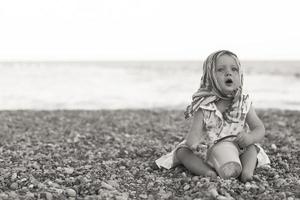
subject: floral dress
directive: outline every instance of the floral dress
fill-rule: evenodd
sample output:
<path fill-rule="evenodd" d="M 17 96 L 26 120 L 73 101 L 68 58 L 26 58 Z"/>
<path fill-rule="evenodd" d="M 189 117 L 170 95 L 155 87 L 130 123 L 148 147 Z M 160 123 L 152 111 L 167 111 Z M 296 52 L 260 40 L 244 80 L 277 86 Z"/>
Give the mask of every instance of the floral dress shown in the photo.
<path fill-rule="evenodd" d="M 247 114 L 251 106 L 252 102 L 250 99 L 248 94 L 242 94 L 239 100 L 232 105 L 231 110 L 227 110 L 222 114 L 218 109 L 214 102 L 199 106 L 202 110 L 204 118 L 204 136 L 198 143 L 196 150 L 192 150 L 195 154 L 205 159 L 207 152 L 208 148 L 213 145 L 215 141 L 230 135 L 236 135 L 242 131 L 248 132 L 249 130 L 248 126 L 245 122 Z M 161 157 L 155 161 L 158 167 L 162 167 L 168 169 L 172 168 L 180 163 L 176 157 L 175 151 L 180 147 L 185 147 L 190 148 L 185 144 L 187 140 L 183 140 L 182 142 L 177 145 L 173 151 Z M 270 161 L 267 155 L 263 149 L 259 144 L 255 144 L 258 151 L 257 160 L 257 167 L 270 164 Z M 231 118 L 229 119 L 225 116 L 229 116 L 230 113 Z M 240 153 L 244 152 L 241 149 Z"/>

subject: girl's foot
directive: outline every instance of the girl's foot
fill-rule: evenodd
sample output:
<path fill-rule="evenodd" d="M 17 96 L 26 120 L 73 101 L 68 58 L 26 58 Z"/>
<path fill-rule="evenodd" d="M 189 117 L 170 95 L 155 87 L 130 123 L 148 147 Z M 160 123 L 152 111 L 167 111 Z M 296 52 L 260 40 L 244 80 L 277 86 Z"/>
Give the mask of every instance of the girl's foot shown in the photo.
<path fill-rule="evenodd" d="M 205 174 L 205 176 L 213 178 L 216 178 L 217 176 L 216 172 L 212 170 L 208 170 Z"/>
<path fill-rule="evenodd" d="M 244 183 L 248 182 L 253 180 L 253 174 L 244 172 L 242 172 L 240 176 L 240 180 Z"/>

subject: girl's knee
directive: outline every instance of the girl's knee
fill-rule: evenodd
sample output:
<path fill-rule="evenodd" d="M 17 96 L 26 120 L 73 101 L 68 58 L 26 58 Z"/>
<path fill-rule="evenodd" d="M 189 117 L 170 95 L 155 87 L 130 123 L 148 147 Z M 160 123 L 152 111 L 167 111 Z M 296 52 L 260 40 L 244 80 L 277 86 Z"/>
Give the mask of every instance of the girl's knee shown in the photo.
<path fill-rule="evenodd" d="M 253 152 L 254 153 L 258 153 L 258 151 L 255 145 L 253 144 L 249 145 L 246 149 L 246 151 Z"/>
<path fill-rule="evenodd" d="M 186 156 L 192 153 L 192 151 L 186 147 L 181 147 L 177 149 L 176 152 L 176 157 L 180 160 L 184 160 L 182 159 L 186 158 Z"/>

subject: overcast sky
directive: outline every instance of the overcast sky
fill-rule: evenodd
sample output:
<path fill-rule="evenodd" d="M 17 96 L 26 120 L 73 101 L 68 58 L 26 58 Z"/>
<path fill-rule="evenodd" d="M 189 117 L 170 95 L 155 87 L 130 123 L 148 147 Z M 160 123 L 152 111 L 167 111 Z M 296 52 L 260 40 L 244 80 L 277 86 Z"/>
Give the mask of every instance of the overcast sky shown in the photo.
<path fill-rule="evenodd" d="M 292 59 L 300 60 L 300 14 L 299 10 L 300 4 L 295 0 L 254 0 L 248 1 L 234 0 L 117 0 L 0 0 L 0 61 L 33 60 L 203 60 L 213 51 L 221 49 L 228 49 L 238 54 L 241 59 L 258 59 L 262 60 L 271 59 Z"/>

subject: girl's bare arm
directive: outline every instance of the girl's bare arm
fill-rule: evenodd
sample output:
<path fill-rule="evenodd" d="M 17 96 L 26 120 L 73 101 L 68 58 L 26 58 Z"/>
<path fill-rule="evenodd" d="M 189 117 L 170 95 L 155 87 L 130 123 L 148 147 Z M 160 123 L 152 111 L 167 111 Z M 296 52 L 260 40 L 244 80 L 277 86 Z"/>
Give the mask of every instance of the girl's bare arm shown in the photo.
<path fill-rule="evenodd" d="M 186 137 L 186 143 L 189 147 L 194 148 L 198 143 L 201 138 L 202 134 L 203 124 L 203 113 L 200 108 L 194 115 L 192 125 L 190 130 Z"/>
<path fill-rule="evenodd" d="M 246 121 L 251 131 L 250 133 L 252 137 L 254 143 L 260 142 L 263 138 L 265 134 L 265 128 L 262 122 L 258 116 L 257 115 L 253 107 L 251 106 L 249 111 L 246 117 Z"/>
<path fill-rule="evenodd" d="M 248 125 L 251 131 L 248 133 L 243 132 L 237 135 L 236 141 L 241 147 L 245 147 L 252 144 L 260 142 L 263 138 L 265 134 L 265 130 L 264 126 L 262 122 L 257 115 L 253 107 L 251 106 L 249 111 L 246 117 L 246 122 Z"/>

